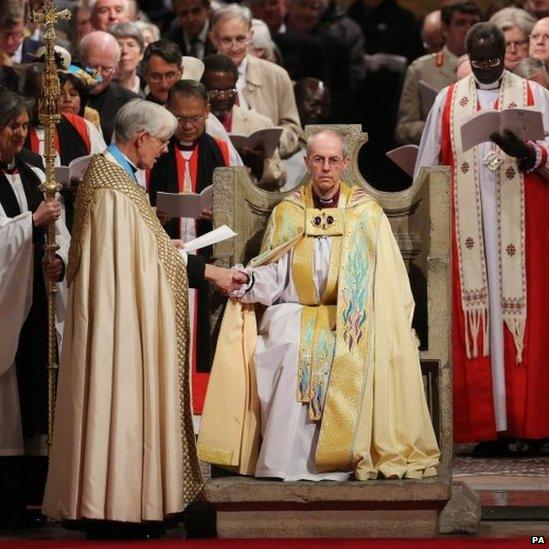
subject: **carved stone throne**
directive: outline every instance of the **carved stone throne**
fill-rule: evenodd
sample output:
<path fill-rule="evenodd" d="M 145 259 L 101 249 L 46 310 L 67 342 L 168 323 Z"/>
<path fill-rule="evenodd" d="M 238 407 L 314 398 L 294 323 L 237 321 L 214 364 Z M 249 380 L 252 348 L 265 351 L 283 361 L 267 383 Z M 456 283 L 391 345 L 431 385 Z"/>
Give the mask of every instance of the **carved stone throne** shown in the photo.
<path fill-rule="evenodd" d="M 358 152 L 368 139 L 359 125 L 329 126 L 343 135 L 351 160 L 344 176 L 346 182 L 361 185 L 380 201 L 389 219 L 408 269 L 417 305 L 414 325 L 421 341 L 420 353 L 428 404 L 442 454 L 438 476 L 423 480 L 381 480 L 362 482 L 280 482 L 241 477 L 214 478 L 206 482 L 204 493 L 207 502 L 215 508 L 217 517 L 217 533 L 219 537 L 410 537 L 434 536 L 438 532 L 475 531 L 479 520 L 478 499 L 462 485 L 451 486 L 452 429 L 450 357 L 450 272 L 449 173 L 446 168 L 425 169 L 411 187 L 399 193 L 381 192 L 368 185 L 359 172 L 357 162 Z M 236 238 L 217 244 L 214 248 L 214 261 L 221 265 L 245 264 L 258 253 L 267 220 L 272 209 L 287 194 L 260 190 L 250 178 L 246 168 L 217 168 L 214 174 L 215 191 L 213 199 L 214 226 L 229 225 L 239 234 Z M 212 313 L 215 325 L 221 310 L 220 305 Z M 307 126 L 306 135 L 321 127 Z"/>

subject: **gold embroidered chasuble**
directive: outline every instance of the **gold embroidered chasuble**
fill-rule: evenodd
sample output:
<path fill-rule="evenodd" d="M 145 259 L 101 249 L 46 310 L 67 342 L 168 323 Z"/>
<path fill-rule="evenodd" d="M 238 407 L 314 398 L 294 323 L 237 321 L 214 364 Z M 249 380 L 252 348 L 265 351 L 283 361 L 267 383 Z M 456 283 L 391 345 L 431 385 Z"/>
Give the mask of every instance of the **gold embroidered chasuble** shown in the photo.
<path fill-rule="evenodd" d="M 120 166 L 101 155 L 95 155 L 91 162 L 78 193 L 74 228 L 67 271 L 69 296 L 61 360 L 53 440 L 43 510 L 46 515 L 59 519 L 97 519 L 134 522 L 163 519 L 166 515 L 183 511 L 202 489 L 202 476 L 196 454 L 191 414 L 188 376 L 187 277 L 184 262 L 157 219 L 144 192 Z"/>
<path fill-rule="evenodd" d="M 434 474 L 439 454 L 423 393 L 416 340 L 410 326 L 413 305 L 404 266 L 386 219 L 378 203 L 362 190 L 342 184 L 338 208 L 318 210 L 313 209 L 311 185 L 307 185 L 286 199 L 274 209 L 267 227 L 261 253 L 249 265 L 253 268 L 276 260 L 293 247 L 292 276 L 302 308 L 297 387 L 288 387 L 309 409 L 309 418 L 320 422 L 320 432 L 315 459 L 317 472 L 354 470 L 358 479 L 375 478 L 378 474 L 417 477 Z M 260 416 L 253 359 L 258 330 L 253 306 L 230 301 L 225 313 L 219 338 L 199 436 L 198 453 L 202 460 L 221 465 L 244 474 L 253 474 L 258 453 Z M 316 236 L 330 236 L 332 243 L 328 280 L 321 296 L 316 295 L 313 280 L 313 243 Z M 374 308 L 375 298 L 383 300 L 377 315 Z M 376 272 L 380 266 L 384 273 L 376 284 Z M 402 338 L 402 345 L 394 346 L 396 337 Z M 409 435 L 399 435 L 408 424 Z M 397 294 L 396 299 L 386 297 L 387 292 Z M 386 407 L 394 401 L 394 411 Z M 394 376 L 394 368 L 403 370 Z M 399 398 L 399 391 L 408 393 Z M 386 301 L 390 310 L 384 311 Z M 399 319 L 393 322 L 392 313 Z"/>

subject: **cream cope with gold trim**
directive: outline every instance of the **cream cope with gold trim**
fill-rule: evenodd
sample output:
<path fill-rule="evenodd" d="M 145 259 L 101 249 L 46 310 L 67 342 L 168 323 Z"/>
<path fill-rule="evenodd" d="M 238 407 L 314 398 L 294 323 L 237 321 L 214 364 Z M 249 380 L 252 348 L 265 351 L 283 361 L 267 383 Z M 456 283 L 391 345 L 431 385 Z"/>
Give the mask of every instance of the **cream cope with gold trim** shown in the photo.
<path fill-rule="evenodd" d="M 378 203 L 361 189 L 342 183 L 338 208 L 314 210 L 310 183 L 288 197 L 274 209 L 267 227 L 261 252 L 249 265 L 253 268 L 275 261 L 294 247 L 292 275 L 302 308 L 298 376 L 298 386 L 286 388 L 297 393 L 297 399 L 309 407 L 309 417 L 320 422 L 320 432 L 315 459 L 317 472 L 354 471 L 357 478 L 363 480 L 381 475 L 416 478 L 435 474 L 439 453 L 424 395 L 416 338 L 411 326 L 413 303 L 405 268 L 387 219 Z M 258 335 L 254 306 L 229 301 L 223 319 L 203 414 L 198 446 L 199 458 L 247 475 L 254 474 L 259 444 L 260 413 L 253 356 Z M 332 249 L 326 287 L 320 299 L 315 296 L 312 273 L 315 238 L 320 235 L 332 238 Z"/>

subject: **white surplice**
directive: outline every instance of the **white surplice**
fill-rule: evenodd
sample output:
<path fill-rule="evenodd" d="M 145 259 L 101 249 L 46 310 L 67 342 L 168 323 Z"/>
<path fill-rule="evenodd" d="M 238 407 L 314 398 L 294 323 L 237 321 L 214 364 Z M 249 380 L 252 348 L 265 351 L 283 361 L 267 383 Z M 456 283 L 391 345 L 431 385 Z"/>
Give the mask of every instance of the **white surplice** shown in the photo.
<path fill-rule="evenodd" d="M 485 254 L 488 279 L 489 304 L 490 353 L 493 382 L 493 396 L 497 431 L 507 430 L 504 354 L 504 336 L 502 311 L 500 297 L 499 252 L 499 246 L 497 230 L 497 186 L 499 182 L 498 173 L 490 170 L 484 165 L 483 160 L 496 146 L 489 141 L 477 145 L 477 163 L 480 188 Z M 448 88 L 444 88 L 437 96 L 428 117 L 422 137 L 414 174 L 415 181 L 421 168 L 439 165 L 440 161 L 443 110 L 446 100 Z M 535 106 L 542 111 L 545 131 L 549 131 L 549 96 L 546 90 L 534 82 L 529 82 L 533 93 Z M 499 87 L 491 89 L 477 89 L 477 93 L 480 110 L 494 109 L 499 95 Z M 549 168 L 539 169 L 543 177 L 549 177 Z M 549 146 L 547 138 L 542 144 Z"/>
<path fill-rule="evenodd" d="M 14 218 L 8 217 L 0 203 L 0 456 L 21 455 L 26 451 L 22 435 L 21 420 L 15 361 L 19 340 L 19 334 L 32 303 L 33 281 L 33 267 L 32 214 L 29 210 L 20 174 L 5 175 L 11 185 L 22 213 Z M 63 222 L 56 222 L 56 238 L 60 248 L 57 253 L 67 265 L 70 237 Z M 65 282 L 58 284 L 57 305 L 57 333 L 62 334 L 64 306 L 66 297 L 66 287 Z M 41 181 L 45 180 L 43 172 L 36 168 L 32 168 Z"/>
<path fill-rule="evenodd" d="M 348 480 L 350 472 L 315 473 L 315 455 L 320 426 L 320 422 L 308 420 L 308 405 L 297 401 L 297 371 L 300 341 L 301 312 L 303 307 L 300 303 L 291 272 L 293 248 L 276 262 L 245 271 L 254 273 L 254 285 L 239 300 L 245 303 L 260 303 L 268 307 L 263 316 L 258 329 L 258 339 L 254 355 L 259 399 L 261 403 L 261 434 L 263 440 L 255 472 L 256 477 L 277 477 L 287 481 L 300 480 Z M 331 237 L 314 239 L 314 281 L 317 299 L 322 295 L 327 281 L 331 249 Z"/>

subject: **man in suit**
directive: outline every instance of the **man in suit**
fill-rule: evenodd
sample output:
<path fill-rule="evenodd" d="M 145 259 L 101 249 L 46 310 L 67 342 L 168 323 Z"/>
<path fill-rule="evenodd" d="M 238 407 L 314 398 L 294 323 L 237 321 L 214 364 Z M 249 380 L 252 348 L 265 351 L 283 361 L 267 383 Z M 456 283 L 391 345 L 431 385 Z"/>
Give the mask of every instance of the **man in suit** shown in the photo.
<path fill-rule="evenodd" d="M 211 110 L 222 123 L 229 134 L 231 133 L 248 136 L 256 131 L 275 126 L 273 122 L 267 117 L 250 110 L 244 110 L 235 104 L 237 95 L 236 84 L 238 77 L 237 67 L 229 57 L 215 53 L 204 58 L 205 69 L 202 79 L 208 93 Z M 261 187 L 268 189 L 277 189 L 285 183 L 285 171 L 277 148 L 272 156 L 266 157 L 263 148 L 254 149 L 247 147 L 243 149 L 237 149 L 245 165 L 248 166 Z"/>
<path fill-rule="evenodd" d="M 209 0 L 172 0 L 172 6 L 173 12 L 177 15 L 177 19 L 165 37 L 178 45 L 183 55 L 195 57 L 202 60 L 205 56 L 215 52 L 215 49 L 209 37 L 211 9 Z"/>
<path fill-rule="evenodd" d="M 161 105 L 166 105 L 169 91 L 174 84 L 182 78 L 182 58 L 181 51 L 175 42 L 166 39 L 163 39 L 150 43 L 145 50 L 142 61 L 143 77 L 149 89 L 146 99 Z"/>
<path fill-rule="evenodd" d="M 290 78 L 286 70 L 270 62 L 252 56 L 247 52 L 252 39 L 251 24 L 251 13 L 248 8 L 232 4 L 216 11 L 213 17 L 210 37 L 218 52 L 230 57 L 237 67 L 239 76 L 236 85 L 238 96 L 238 105 L 245 110 L 252 110 L 270 118 L 273 123 L 284 128 L 280 143 L 280 153 L 282 158 L 289 156 L 297 149 L 300 123 Z"/>
<path fill-rule="evenodd" d="M 414 61 L 408 69 L 400 100 L 397 125 L 395 131 L 396 140 L 403 144 L 419 144 L 430 105 L 422 101 L 420 85 L 420 80 L 437 92 L 456 81 L 457 79 L 456 71 L 459 57 L 465 53 L 465 36 L 469 28 L 480 20 L 480 10 L 474 2 L 470 1 L 452 3 L 443 7 L 441 11 L 442 28 L 445 39 L 445 45 L 440 52 L 427 54 Z"/>
<path fill-rule="evenodd" d="M 112 81 L 115 69 L 120 56 L 120 48 L 115 38 L 109 33 L 102 31 L 94 31 L 84 36 L 79 45 L 79 54 L 83 68 L 92 69 L 97 72 L 98 82 L 91 90 L 88 105 L 98 111 L 100 115 L 102 132 L 106 143 L 110 143 L 113 130 L 114 119 L 119 109 L 130 100 L 138 97 L 138 95 L 120 86 Z"/>
<path fill-rule="evenodd" d="M 41 44 L 37 41 L 30 38 L 25 38 L 25 30 L 24 11 L 22 6 L 7 5 L 0 16 L 0 52 L 4 58 L 4 64 L 18 64 L 31 62 L 35 60 L 34 55 L 35 51 Z"/>
<path fill-rule="evenodd" d="M 127 4 L 126 0 L 95 0 L 95 2 L 91 3 L 91 24 L 94 30 L 99 30 L 106 31 L 112 25 L 129 21 Z"/>

